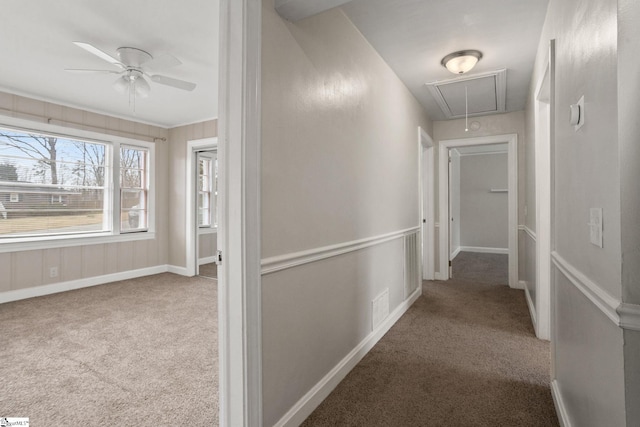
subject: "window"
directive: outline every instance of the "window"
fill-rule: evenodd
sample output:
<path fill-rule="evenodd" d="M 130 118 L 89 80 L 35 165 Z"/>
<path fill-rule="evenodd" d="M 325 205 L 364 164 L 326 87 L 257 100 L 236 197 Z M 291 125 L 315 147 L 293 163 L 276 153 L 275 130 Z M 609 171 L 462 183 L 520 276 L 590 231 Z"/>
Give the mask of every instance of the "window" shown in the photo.
<path fill-rule="evenodd" d="M 216 205 L 217 197 L 217 157 L 216 152 L 202 152 L 198 154 L 198 227 L 217 227 Z"/>
<path fill-rule="evenodd" d="M 147 171 L 148 165 L 148 150 L 143 148 L 126 146 L 120 148 L 120 178 L 121 231 L 138 231 L 147 229 L 147 215 L 148 175 Z"/>
<path fill-rule="evenodd" d="M 0 204 L 4 202 L 0 219 L 0 242 L 26 242 L 45 239 L 50 240 L 51 236 L 82 237 L 110 236 L 128 232 L 149 230 L 149 168 L 152 144 L 114 137 L 112 141 L 102 141 L 93 137 L 99 135 L 83 131 L 69 131 L 74 136 L 37 131 L 0 127 Z"/>

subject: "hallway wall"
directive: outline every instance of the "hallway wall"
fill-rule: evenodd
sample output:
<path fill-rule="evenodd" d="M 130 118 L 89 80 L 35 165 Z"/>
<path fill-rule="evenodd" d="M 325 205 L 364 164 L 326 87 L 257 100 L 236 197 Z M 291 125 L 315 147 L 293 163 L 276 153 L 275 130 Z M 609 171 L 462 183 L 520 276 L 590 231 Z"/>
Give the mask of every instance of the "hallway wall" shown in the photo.
<path fill-rule="evenodd" d="M 265 426 L 293 419 L 319 403 L 313 387 L 325 392 L 336 378 L 331 371 L 346 372 L 341 364 L 354 359 L 385 325 L 372 327 L 372 300 L 388 288 L 390 315 L 408 305 L 404 287 L 404 229 L 419 229 L 418 159 L 418 125 L 431 132 L 431 123 L 418 102 L 356 29 L 340 9 L 334 9 L 295 23 L 286 22 L 274 10 L 273 0 L 265 0 L 263 4 L 262 125 L 262 241 L 263 421 Z"/>
<path fill-rule="evenodd" d="M 549 40 L 556 39 L 555 143 L 552 151 L 555 158 L 555 191 L 553 219 L 556 232 L 553 244 L 555 317 L 552 334 L 554 393 L 569 422 L 575 426 L 637 425 L 639 389 L 638 331 L 640 326 L 638 299 L 625 297 L 637 292 L 638 270 L 623 281 L 623 272 L 628 269 L 623 246 L 631 257 L 638 252 L 638 199 L 637 190 L 639 159 L 637 142 L 640 132 L 637 122 L 637 78 L 639 66 L 637 57 L 639 9 L 633 2 L 610 0 L 551 0 L 540 42 L 527 107 L 528 134 L 533 135 L 535 86 L 543 72 Z M 589 238 L 589 211 L 591 207 L 603 208 L 603 248 L 591 244 Z M 566 112 L 583 94 L 585 98 L 585 125 L 577 131 L 569 124 Z M 528 164 L 527 181 L 533 182 L 535 175 L 532 160 Z M 628 202 L 621 198 L 621 190 L 630 189 Z M 528 253 L 528 263 L 535 263 L 535 254 Z M 634 243 L 622 246 L 627 237 Z M 528 185 L 529 199 L 533 190 Z"/>

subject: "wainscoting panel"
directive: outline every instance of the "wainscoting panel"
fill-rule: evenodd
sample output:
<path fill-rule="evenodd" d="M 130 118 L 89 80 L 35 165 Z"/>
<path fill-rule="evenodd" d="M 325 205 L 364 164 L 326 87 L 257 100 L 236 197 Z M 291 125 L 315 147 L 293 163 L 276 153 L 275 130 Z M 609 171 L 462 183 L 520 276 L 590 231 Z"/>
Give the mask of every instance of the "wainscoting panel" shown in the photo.
<path fill-rule="evenodd" d="M 407 230 L 263 260 L 262 290 L 263 308 L 263 375 L 264 425 L 299 425 L 313 410 L 420 295 L 419 226 Z M 373 300 L 388 289 L 389 298 L 388 315 L 377 327 L 372 328 Z M 405 294 L 411 288 L 415 289 L 410 295 Z"/>

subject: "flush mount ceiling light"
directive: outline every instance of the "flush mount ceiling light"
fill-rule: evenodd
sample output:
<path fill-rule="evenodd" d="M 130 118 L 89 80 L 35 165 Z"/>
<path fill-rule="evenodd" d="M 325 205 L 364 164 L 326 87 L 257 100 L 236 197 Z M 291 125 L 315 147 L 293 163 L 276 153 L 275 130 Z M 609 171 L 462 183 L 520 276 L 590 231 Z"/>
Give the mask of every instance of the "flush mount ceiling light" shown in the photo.
<path fill-rule="evenodd" d="M 464 74 L 471 70 L 482 57 L 483 56 L 481 52 L 477 50 L 462 50 L 447 55 L 442 59 L 441 64 L 454 74 Z"/>

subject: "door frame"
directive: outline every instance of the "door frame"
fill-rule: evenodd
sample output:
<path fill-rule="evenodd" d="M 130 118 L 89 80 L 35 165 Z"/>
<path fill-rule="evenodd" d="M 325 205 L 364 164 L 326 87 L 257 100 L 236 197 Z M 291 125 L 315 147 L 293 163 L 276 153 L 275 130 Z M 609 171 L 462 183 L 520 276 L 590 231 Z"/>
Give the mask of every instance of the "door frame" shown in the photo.
<path fill-rule="evenodd" d="M 510 288 L 520 288 L 518 274 L 518 157 L 517 134 L 505 134 L 481 137 L 444 140 L 439 141 L 438 147 L 439 167 L 439 221 L 440 225 L 439 246 L 440 263 L 439 268 L 439 279 L 444 280 L 450 279 L 449 268 L 450 255 L 449 238 L 449 182 L 448 178 L 449 168 L 449 150 L 458 147 L 507 143 L 508 147 L 508 241 L 509 257 L 508 276 Z"/>
<path fill-rule="evenodd" d="M 418 127 L 419 166 L 420 216 L 422 223 L 422 280 L 434 280 L 435 276 L 435 189 L 435 165 L 434 142 L 430 135 L 421 127 Z"/>
<path fill-rule="evenodd" d="M 550 39 L 549 46 L 542 75 L 538 81 L 536 86 L 534 106 L 535 140 L 535 187 L 536 191 L 535 228 L 536 246 L 535 305 L 532 316 L 537 337 L 541 339 L 550 340 L 552 327 L 552 293 L 553 281 L 551 255 L 554 248 L 553 243 L 553 219 L 552 212 L 554 188 L 553 147 L 553 113 L 555 41 Z"/>
<path fill-rule="evenodd" d="M 198 237 L 196 199 L 195 195 L 196 191 L 197 152 L 202 151 L 216 149 L 218 148 L 218 137 L 207 138 L 187 141 L 186 156 L 186 181 L 187 181 L 185 202 L 186 206 L 186 229 L 185 233 L 186 241 L 186 274 L 190 277 L 198 274 Z"/>
<path fill-rule="evenodd" d="M 262 0 L 220 0 L 220 26 L 218 151 L 219 185 L 223 194 L 218 201 L 218 249 L 222 251 L 222 261 L 218 267 L 219 347 L 219 422 L 221 427 L 235 426 L 262 427 L 261 257 L 260 226 L 261 69 L 262 19 Z"/>

